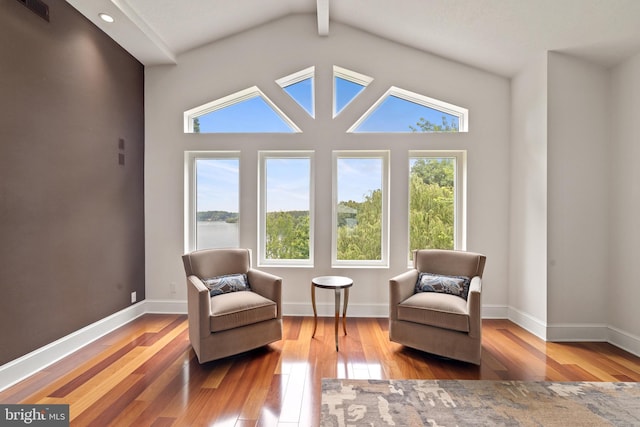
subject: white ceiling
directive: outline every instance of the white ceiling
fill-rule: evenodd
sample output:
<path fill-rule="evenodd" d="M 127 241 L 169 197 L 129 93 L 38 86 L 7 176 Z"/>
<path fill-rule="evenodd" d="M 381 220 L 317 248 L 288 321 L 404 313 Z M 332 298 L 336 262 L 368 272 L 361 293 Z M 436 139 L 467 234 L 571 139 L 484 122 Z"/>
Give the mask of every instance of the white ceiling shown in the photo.
<path fill-rule="evenodd" d="M 331 22 L 339 22 L 381 37 L 509 77 L 515 75 L 532 57 L 550 50 L 562 51 L 583 57 L 609 67 L 640 51 L 640 0 L 66 0 L 145 65 L 176 63 L 178 55 L 193 48 L 218 40 L 290 14 L 316 13 L 318 37 L 331 36 Z M 112 25 L 99 20 L 100 11 L 109 13 L 117 20 Z"/>

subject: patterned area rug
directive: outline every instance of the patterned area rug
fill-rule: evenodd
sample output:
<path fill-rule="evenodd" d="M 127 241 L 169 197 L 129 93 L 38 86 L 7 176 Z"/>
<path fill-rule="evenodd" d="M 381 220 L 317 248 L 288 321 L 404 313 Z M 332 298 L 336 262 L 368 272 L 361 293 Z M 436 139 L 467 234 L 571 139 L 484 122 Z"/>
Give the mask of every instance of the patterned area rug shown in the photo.
<path fill-rule="evenodd" d="M 322 379 L 322 392 L 321 426 L 449 426 L 608 426 L 640 426 L 640 383 L 570 382 L 471 381 L 443 380 L 354 380 Z"/>

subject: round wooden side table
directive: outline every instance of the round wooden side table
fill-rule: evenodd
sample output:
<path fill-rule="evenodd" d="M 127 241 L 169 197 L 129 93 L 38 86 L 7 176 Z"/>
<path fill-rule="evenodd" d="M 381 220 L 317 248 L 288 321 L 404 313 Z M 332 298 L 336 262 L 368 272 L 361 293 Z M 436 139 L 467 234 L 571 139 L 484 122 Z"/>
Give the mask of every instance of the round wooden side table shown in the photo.
<path fill-rule="evenodd" d="M 312 338 L 315 336 L 317 325 L 317 316 L 315 292 L 316 287 L 326 289 L 333 289 L 335 293 L 335 339 L 336 351 L 338 351 L 338 329 L 340 313 L 340 302 L 341 290 L 344 290 L 343 321 L 343 330 L 345 335 L 347 335 L 346 326 L 346 316 L 349 294 L 349 288 L 354 284 L 351 278 L 340 276 L 320 276 L 312 279 L 311 284 L 311 291 L 312 305 L 314 316 L 314 326 Z"/>

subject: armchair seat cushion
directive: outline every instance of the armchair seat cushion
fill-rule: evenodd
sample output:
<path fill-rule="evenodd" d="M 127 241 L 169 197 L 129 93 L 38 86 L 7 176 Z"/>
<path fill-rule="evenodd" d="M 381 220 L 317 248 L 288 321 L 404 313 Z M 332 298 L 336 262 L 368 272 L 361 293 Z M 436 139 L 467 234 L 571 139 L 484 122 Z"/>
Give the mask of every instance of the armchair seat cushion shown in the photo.
<path fill-rule="evenodd" d="M 433 326 L 463 332 L 469 332 L 470 328 L 469 323 L 469 315 L 467 309 L 467 301 L 460 297 L 448 294 L 427 292 L 420 292 L 411 296 L 402 302 L 397 306 L 397 316 L 398 320 Z"/>
<path fill-rule="evenodd" d="M 277 307 L 276 303 L 252 291 L 239 291 L 215 296 L 211 298 L 210 328 L 211 332 L 219 332 L 277 318 Z"/>

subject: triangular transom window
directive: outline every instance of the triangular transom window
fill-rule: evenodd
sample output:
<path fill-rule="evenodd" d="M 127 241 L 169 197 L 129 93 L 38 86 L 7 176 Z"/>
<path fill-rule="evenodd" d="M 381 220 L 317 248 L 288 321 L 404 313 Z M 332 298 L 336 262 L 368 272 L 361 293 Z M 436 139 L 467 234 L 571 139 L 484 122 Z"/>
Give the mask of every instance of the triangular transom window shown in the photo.
<path fill-rule="evenodd" d="M 299 128 L 271 101 L 255 86 L 184 112 L 186 133 L 291 133 L 300 132 Z"/>
<path fill-rule="evenodd" d="M 373 132 L 400 133 L 405 132 L 467 132 L 467 122 L 468 110 L 448 103 L 398 88 L 392 87 L 347 131 L 356 133 Z"/>
<path fill-rule="evenodd" d="M 315 67 L 311 67 L 293 74 L 277 80 L 276 83 L 280 85 L 286 93 L 300 105 L 311 117 L 315 117 L 314 104 L 314 79 Z"/>
<path fill-rule="evenodd" d="M 333 117 L 335 117 L 351 102 L 362 92 L 373 79 L 365 75 L 336 66 L 333 67 L 334 83 L 334 88 Z"/>

